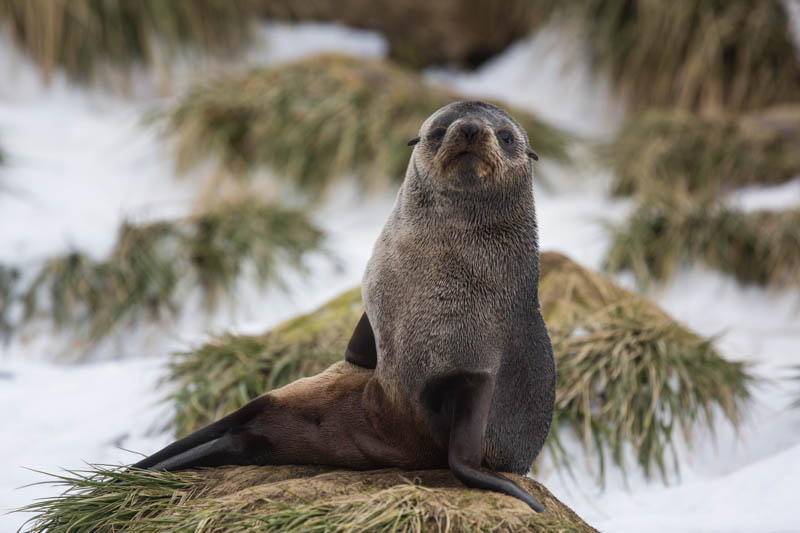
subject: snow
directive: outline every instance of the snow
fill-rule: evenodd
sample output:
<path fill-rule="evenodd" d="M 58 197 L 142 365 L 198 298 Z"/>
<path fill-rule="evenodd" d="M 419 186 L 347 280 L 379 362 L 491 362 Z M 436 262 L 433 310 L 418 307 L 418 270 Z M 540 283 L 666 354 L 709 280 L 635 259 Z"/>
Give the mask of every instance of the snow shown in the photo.
<path fill-rule="evenodd" d="M 432 68 L 428 73 L 430 80 L 453 88 L 466 95 L 477 97 L 495 98 L 515 106 L 535 112 L 548 121 L 569 131 L 589 137 L 603 136 L 613 132 L 623 117 L 624 103 L 613 95 L 609 81 L 591 72 L 575 28 L 568 25 L 551 24 L 529 37 L 510 47 L 504 53 L 488 62 L 476 72 L 458 72 Z"/>
<path fill-rule="evenodd" d="M 725 200 L 729 207 L 749 212 L 761 210 L 770 210 L 775 211 L 780 210 L 800 208 L 800 177 L 779 185 L 769 186 L 749 186 L 729 193 Z"/>
<path fill-rule="evenodd" d="M 379 33 L 363 30 L 358 30 L 337 24 L 321 23 L 304 23 L 291 25 L 283 23 L 266 23 L 259 29 L 259 37 L 262 44 L 256 42 L 246 57 L 246 61 L 257 64 L 289 61 L 319 53 L 332 52 L 367 58 L 384 58 L 388 50 L 388 42 Z"/>
<path fill-rule="evenodd" d="M 313 215 L 327 230 L 335 262 L 320 255 L 312 257 L 308 278 L 287 272 L 288 290 L 257 290 L 247 280 L 237 289 L 234 301 L 209 317 L 190 311 L 171 324 L 136 326 L 90 350 L 89 362 L 67 365 L 63 355 L 76 349 L 71 340 L 43 325 L 32 326 L 3 346 L 0 361 L 0 405 L 5 406 L 1 429 L 0 509 L 12 509 L 56 492 L 47 485 L 17 488 L 46 478 L 25 468 L 53 472 L 90 463 L 130 463 L 138 457 L 122 448 L 148 453 L 166 444 L 171 436 L 156 431 L 169 412 L 160 402 L 168 391 L 156 387 L 169 353 L 198 343 L 223 330 L 256 334 L 298 313 L 312 309 L 358 282 L 374 241 L 395 199 L 392 189 L 364 199 L 353 183 L 344 183 Z M 551 473 L 540 476 L 550 489 L 592 525 L 606 531 L 800 531 L 800 513 L 796 509 L 800 472 L 800 410 L 788 407 L 798 386 L 788 380 L 800 346 L 800 295 L 741 285 L 718 273 L 697 268 L 682 270 L 668 286 L 653 289 L 649 295 L 675 317 L 703 335 L 720 336 L 717 345 L 728 359 L 747 361 L 766 382 L 754 390 L 754 401 L 739 435 L 724 423 L 717 424 L 716 439 L 702 434 L 691 447 L 680 446 L 681 476 L 666 486 L 633 470 L 626 483 L 618 472 L 611 472 L 604 491 L 599 490 L 588 467 L 578 469 L 575 479 Z M 51 88 L 42 88 L 36 70 L 0 39 L 0 69 L 10 74 L 0 86 L 0 141 L 11 161 L 0 169 L 0 262 L 20 265 L 27 276 L 45 258 L 75 247 L 101 258 L 112 248 L 119 222 L 131 218 L 138 221 L 188 213 L 202 188 L 203 174 L 175 179 L 173 156 L 151 127 L 141 123 L 142 114 L 175 94 L 141 90 L 132 99 L 76 88 L 57 75 Z M 474 73 L 430 70 L 428 78 L 474 97 L 492 97 L 538 113 L 566 129 L 594 138 L 607 138 L 624 117 L 624 106 L 612 96 L 607 82 L 590 74 L 578 51 L 565 46 L 556 27 L 516 44 Z M 546 179 L 535 183 L 542 249 L 562 251 L 585 266 L 598 270 L 609 241 L 603 224 L 622 220 L 633 207 L 628 200 L 611 200 L 606 193 L 609 176 L 593 168 L 567 169 L 543 161 L 540 167 Z M 379 58 L 387 52 L 384 39 L 373 33 L 324 24 L 267 25 L 242 63 L 247 66 L 269 64 L 324 50 Z M 731 195 L 728 202 L 745 209 L 789 207 L 800 199 L 797 181 L 774 188 L 755 188 Z M 0 514 L 0 532 L 18 528 L 25 516 Z M 176 88 L 206 74 L 177 69 Z M 190 295 L 187 309 L 199 309 L 198 295 Z"/>

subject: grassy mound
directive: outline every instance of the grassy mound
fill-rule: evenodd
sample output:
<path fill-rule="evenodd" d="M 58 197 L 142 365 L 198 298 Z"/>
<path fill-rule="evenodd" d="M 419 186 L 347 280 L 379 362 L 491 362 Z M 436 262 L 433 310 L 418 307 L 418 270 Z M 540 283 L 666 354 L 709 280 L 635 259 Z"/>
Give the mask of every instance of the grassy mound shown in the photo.
<path fill-rule="evenodd" d="M 681 112 L 664 112 L 652 111 L 633 118 L 621 130 L 609 149 L 611 164 L 616 176 L 614 192 L 623 195 L 637 193 L 650 194 L 654 192 L 677 191 L 714 199 L 723 189 L 757 183 L 782 183 L 800 174 L 800 105 L 790 108 L 782 108 L 739 118 L 707 117 Z"/>
<path fill-rule="evenodd" d="M 625 222 L 615 229 L 612 245 L 606 257 L 606 268 L 612 272 L 630 269 L 642 285 L 668 280 L 681 265 L 699 263 L 735 276 L 741 282 L 780 288 L 800 286 L 800 210 L 743 212 L 728 208 L 718 203 L 686 202 L 671 198 L 646 202 Z"/>
<path fill-rule="evenodd" d="M 781 0 L 767 0 L 756 2 L 662 2 L 646 0 L 582 0 L 578 2 L 562 2 L 557 7 L 561 13 L 583 22 L 585 44 L 595 66 L 609 75 L 635 108 L 655 107 L 671 107 L 689 110 L 721 110 L 738 111 L 755 109 L 778 103 L 800 101 L 800 65 L 791 39 L 788 14 Z"/>
<path fill-rule="evenodd" d="M 712 427 L 715 409 L 736 426 L 752 379 L 742 364 L 724 361 L 709 342 L 693 334 L 643 298 L 616 286 L 610 280 L 586 270 L 558 253 L 543 253 L 540 303 L 554 343 L 558 373 L 556 415 L 547 446 L 557 465 L 568 468 L 571 459 L 561 444 L 564 432 L 576 433 L 588 449 L 594 445 L 596 453 L 609 449 L 616 465 L 624 466 L 623 447 L 631 445 L 645 474 L 666 473 L 665 454 L 672 449 L 677 425 L 688 440 L 696 421 Z M 290 321 L 259 337 L 223 336 L 197 349 L 177 355 L 168 380 L 176 385 L 176 391 L 169 399 L 177 409 L 171 425 L 179 437 L 194 431 L 263 393 L 304 376 L 313 375 L 343 357 L 346 344 L 363 310 L 359 290 L 353 289 L 314 312 Z M 600 480 L 603 475 L 602 453 L 597 453 Z"/>
<path fill-rule="evenodd" d="M 385 36 L 389 44 L 389 54 L 394 60 L 417 68 L 438 64 L 447 64 L 465 67 L 475 67 L 527 34 L 535 21 L 547 16 L 552 8 L 551 2 L 520 0 L 510 0 L 500 3 L 490 0 L 472 0 L 466 4 L 461 0 L 442 0 L 435 2 L 423 0 L 407 0 L 400 2 L 389 0 L 321 0 L 297 2 L 290 0 L 258 0 L 259 11 L 266 16 L 278 19 L 332 21 L 355 27 L 374 30 Z"/>
<path fill-rule="evenodd" d="M 56 476 L 54 483 L 68 488 L 63 495 L 32 504 L 23 510 L 36 513 L 23 531 L 56 533 L 63 532 L 114 531 L 147 532 L 159 530 L 216 532 L 259 531 L 272 532 L 329 531 L 378 532 L 474 532 L 483 531 L 596 532 L 541 485 L 530 479 L 515 475 L 508 475 L 545 505 L 547 514 L 533 512 L 519 500 L 495 493 L 464 488 L 449 471 L 435 470 L 406 472 L 394 469 L 359 472 L 312 466 L 289 466 L 276 467 L 230 467 L 178 473 L 128 472 L 115 468 L 96 467 L 88 471 Z"/>
<path fill-rule="evenodd" d="M 333 179 L 345 173 L 354 173 L 366 188 L 404 177 L 411 150 L 406 141 L 416 136 L 421 123 L 440 106 L 461 98 L 451 92 L 428 85 L 416 74 L 384 61 L 359 59 L 336 55 L 323 55 L 268 69 L 255 70 L 241 77 L 225 78 L 190 90 L 177 105 L 167 112 L 167 130 L 175 142 L 180 169 L 186 169 L 213 156 L 218 159 L 224 173 L 240 177 L 259 167 L 268 167 L 291 179 L 301 188 L 318 192 Z M 564 135 L 527 113 L 509 109 L 528 132 L 532 146 L 541 157 L 566 160 Z"/>
<path fill-rule="evenodd" d="M 208 308 L 215 306 L 220 295 L 231 289 L 247 264 L 252 264 L 260 282 L 280 282 L 278 267 L 282 262 L 297 267 L 301 266 L 306 253 L 321 246 L 322 233 L 301 212 L 275 205 L 259 203 L 251 199 L 221 204 L 207 213 L 180 220 L 149 223 L 144 225 L 123 224 L 111 256 L 105 261 L 95 261 L 79 251 L 49 260 L 25 291 L 26 319 L 44 315 L 52 319 L 56 325 L 86 328 L 90 339 L 95 340 L 106 334 L 120 322 L 146 315 L 154 319 L 176 310 L 180 289 L 200 286 Z"/>
<path fill-rule="evenodd" d="M 162 62 L 185 45 L 192 45 L 205 51 L 224 52 L 235 50 L 246 42 L 250 13 L 249 0 L 203 0 L 191 2 L 180 0 L 74 0 L 64 1 L 42 0 L 0 0 L 0 26 L 40 67 L 46 80 L 56 68 L 63 68 L 73 80 L 85 82 L 93 81 L 103 68 L 116 67 L 126 71 L 136 64 L 149 65 Z"/>

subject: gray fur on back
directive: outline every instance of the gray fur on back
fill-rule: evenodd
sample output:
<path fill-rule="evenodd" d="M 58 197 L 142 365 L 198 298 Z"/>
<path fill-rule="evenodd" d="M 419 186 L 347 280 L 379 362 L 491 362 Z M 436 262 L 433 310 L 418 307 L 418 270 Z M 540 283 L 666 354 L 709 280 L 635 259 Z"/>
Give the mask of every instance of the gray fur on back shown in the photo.
<path fill-rule="evenodd" d="M 498 108 L 481 102 L 456 102 L 437 111 L 423 124 L 393 210 L 376 243 L 363 277 L 363 294 L 366 310 L 374 331 L 378 356 L 376 374 L 388 395 L 409 405 L 418 405 L 424 387 L 431 379 L 464 371 L 485 372 L 495 378 L 495 389 L 485 441 L 485 464 L 495 470 L 526 473 L 544 443 L 554 411 L 555 373 L 551 343 L 539 310 L 537 230 L 527 136 L 516 121 Z M 486 152 L 474 172 L 466 155 L 463 162 L 453 156 L 459 146 L 455 136 L 464 120 L 479 124 Z M 511 130 L 518 143 L 508 148 L 496 135 L 503 128 Z M 443 127 L 447 129 L 441 142 L 433 140 Z"/>

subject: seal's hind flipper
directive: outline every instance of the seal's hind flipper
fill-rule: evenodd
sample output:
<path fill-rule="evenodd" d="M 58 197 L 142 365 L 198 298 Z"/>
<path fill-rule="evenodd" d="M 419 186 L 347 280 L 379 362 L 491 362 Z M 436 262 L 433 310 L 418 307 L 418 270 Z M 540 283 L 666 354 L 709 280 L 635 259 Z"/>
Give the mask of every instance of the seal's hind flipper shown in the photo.
<path fill-rule="evenodd" d="M 260 447 L 256 444 L 259 440 L 257 437 L 232 433 L 227 433 L 222 436 L 193 447 L 169 457 L 153 465 L 148 469 L 156 471 L 175 471 L 201 467 L 213 467 L 229 465 L 241 465 L 260 464 L 259 458 Z"/>
<path fill-rule="evenodd" d="M 468 487 L 500 492 L 520 499 L 537 512 L 545 511 L 543 505 L 514 482 L 496 472 L 482 466 L 484 440 L 493 392 L 494 382 L 487 373 L 460 373 L 448 377 L 438 382 L 435 386 L 439 391 L 428 390 L 428 399 L 440 404 L 433 408 L 442 415 L 449 415 L 449 436 L 448 459 L 450 469 L 458 479 Z"/>
<path fill-rule="evenodd" d="M 161 450 L 133 465 L 132 468 L 155 470 L 178 470 L 202 466 L 218 466 L 226 464 L 255 464 L 252 455 L 247 463 L 241 463 L 245 446 L 242 445 L 250 440 L 243 432 L 245 426 L 265 408 L 266 396 L 252 401 L 233 413 L 167 446 Z"/>
<path fill-rule="evenodd" d="M 358 366 L 369 369 L 375 369 L 377 364 L 377 350 L 373 331 L 370 323 L 367 314 L 363 313 L 361 318 L 358 323 L 345 351 L 345 361 Z"/>
<path fill-rule="evenodd" d="M 425 442 L 426 433 L 415 434 L 416 422 L 402 426 L 403 419 L 387 421 L 387 412 L 371 412 L 381 387 L 372 381 L 374 373 L 341 360 L 318 375 L 298 380 L 255 399 L 230 415 L 176 442 L 135 464 L 133 468 L 171 471 L 191 468 L 237 465 L 315 464 L 357 469 L 382 468 L 390 466 L 428 467 L 423 455 L 433 449 L 434 442 Z M 396 441 L 387 442 L 385 436 L 395 430 L 400 435 Z M 377 419 L 386 426 L 378 433 L 372 422 Z M 367 401 L 364 394 L 369 385 L 372 396 Z M 402 447 L 411 441 L 416 447 Z"/>

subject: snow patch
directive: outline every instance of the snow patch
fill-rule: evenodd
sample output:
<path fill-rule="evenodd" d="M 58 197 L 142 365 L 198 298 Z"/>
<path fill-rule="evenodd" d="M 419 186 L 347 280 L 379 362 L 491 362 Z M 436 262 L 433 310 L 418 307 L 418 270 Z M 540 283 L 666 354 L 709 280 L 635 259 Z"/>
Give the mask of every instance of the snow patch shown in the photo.
<path fill-rule="evenodd" d="M 592 138 L 606 138 L 614 132 L 624 118 L 625 105 L 613 92 L 610 82 L 600 74 L 593 73 L 576 28 L 561 23 L 550 23 L 533 35 L 511 46 L 503 53 L 489 61 L 474 72 L 462 72 L 437 68 L 427 71 L 430 80 L 475 97 L 495 98 L 537 114 L 544 119 L 569 131 Z"/>
<path fill-rule="evenodd" d="M 763 210 L 777 211 L 791 209 L 800 208 L 800 177 L 782 184 L 771 186 L 756 185 L 741 188 L 729 193 L 725 200 L 728 206 L 748 212 Z"/>

